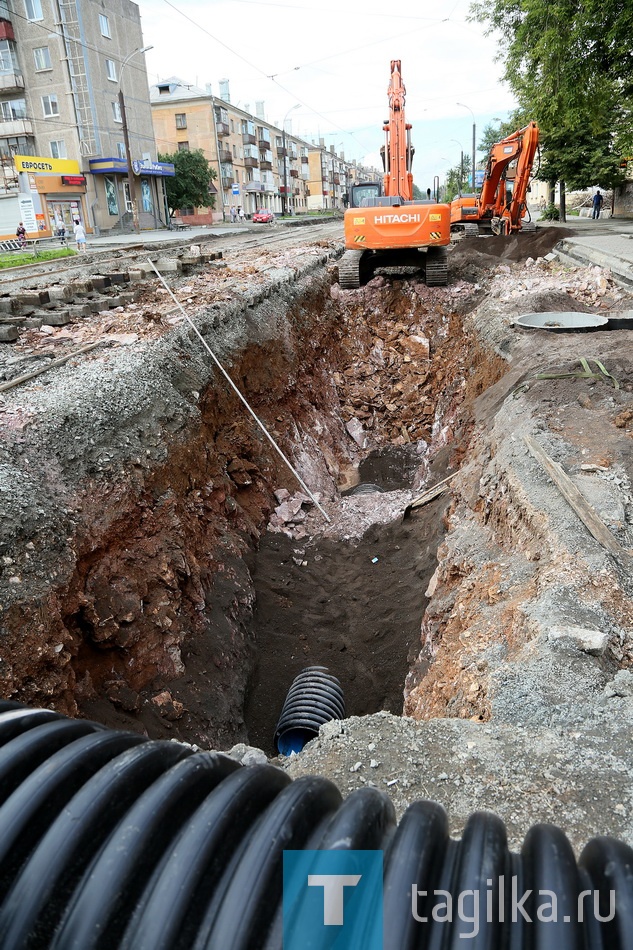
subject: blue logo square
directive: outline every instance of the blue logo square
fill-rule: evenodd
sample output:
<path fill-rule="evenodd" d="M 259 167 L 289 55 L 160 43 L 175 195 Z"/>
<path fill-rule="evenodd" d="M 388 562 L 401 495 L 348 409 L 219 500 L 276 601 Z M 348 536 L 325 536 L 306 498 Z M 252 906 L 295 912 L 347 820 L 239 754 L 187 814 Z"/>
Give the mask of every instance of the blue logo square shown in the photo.
<path fill-rule="evenodd" d="M 283 914 L 284 950 L 383 950 L 383 851 L 327 851 L 312 850 L 308 851 L 285 851 L 283 865 Z"/>

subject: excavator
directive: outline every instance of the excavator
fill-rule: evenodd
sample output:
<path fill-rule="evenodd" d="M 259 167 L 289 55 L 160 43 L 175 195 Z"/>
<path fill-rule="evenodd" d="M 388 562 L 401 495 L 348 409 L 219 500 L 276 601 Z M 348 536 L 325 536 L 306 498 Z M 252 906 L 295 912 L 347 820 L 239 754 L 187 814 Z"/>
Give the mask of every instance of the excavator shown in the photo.
<path fill-rule="evenodd" d="M 534 160 L 538 149 L 539 129 L 535 121 L 527 125 L 492 146 L 485 173 L 480 195 L 458 196 L 451 203 L 451 231 L 463 231 L 468 235 L 477 235 L 481 230 L 490 231 L 496 235 L 508 235 L 535 228 L 522 220 L 526 207 L 526 197 Z"/>
<path fill-rule="evenodd" d="M 349 206 L 344 215 L 345 244 L 346 250 L 339 263 L 339 283 L 342 288 L 355 289 L 371 277 L 377 267 L 414 267 L 424 272 L 427 286 L 444 286 L 447 281 L 447 247 L 450 243 L 450 204 L 413 200 L 413 178 L 411 170 L 414 151 L 411 141 L 411 125 L 406 122 L 404 108 L 406 91 L 402 79 L 400 60 L 391 60 L 391 82 L 388 87 L 389 119 L 382 124 L 386 139 L 381 151 L 384 170 L 383 181 L 360 183 L 351 186 L 349 193 Z"/>

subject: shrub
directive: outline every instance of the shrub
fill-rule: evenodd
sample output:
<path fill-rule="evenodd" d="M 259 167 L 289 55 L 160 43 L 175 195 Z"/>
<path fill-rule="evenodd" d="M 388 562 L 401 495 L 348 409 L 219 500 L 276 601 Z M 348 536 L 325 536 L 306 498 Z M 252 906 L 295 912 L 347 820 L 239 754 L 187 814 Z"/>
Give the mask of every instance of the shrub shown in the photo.
<path fill-rule="evenodd" d="M 541 220 L 554 220 L 558 221 L 560 219 L 560 215 L 558 207 L 554 204 L 550 204 L 541 212 L 540 217 Z"/>

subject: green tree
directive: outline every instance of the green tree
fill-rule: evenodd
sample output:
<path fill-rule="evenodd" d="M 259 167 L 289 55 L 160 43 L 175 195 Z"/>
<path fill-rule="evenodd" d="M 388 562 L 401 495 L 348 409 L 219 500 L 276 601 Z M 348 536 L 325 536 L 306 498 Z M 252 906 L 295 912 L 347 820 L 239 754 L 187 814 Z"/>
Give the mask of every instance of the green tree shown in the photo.
<path fill-rule="evenodd" d="M 462 193 L 470 193 L 470 175 L 471 159 L 469 155 L 464 155 L 463 168 L 461 162 L 448 170 L 446 174 L 445 187 L 445 196 L 444 200 L 450 202 L 453 198 Z"/>
<path fill-rule="evenodd" d="M 633 5 L 625 0 L 515 0 L 490 0 L 473 4 L 471 11 L 474 18 L 487 25 L 487 32 L 501 35 L 500 57 L 504 65 L 504 77 L 520 102 L 520 112 L 539 122 L 543 152 L 543 176 L 552 183 L 560 180 L 563 217 L 565 182 L 576 188 L 598 184 L 611 188 L 624 180 L 619 165 L 621 155 L 629 151 L 633 137 L 633 58 L 630 53 L 630 38 L 633 32 Z"/>
<path fill-rule="evenodd" d="M 178 209 L 188 207 L 195 207 L 215 208 L 215 198 L 210 192 L 210 185 L 217 176 L 216 171 L 210 166 L 201 149 L 189 151 L 184 150 L 169 154 L 159 154 L 159 161 L 173 163 L 175 167 L 175 176 L 165 178 L 167 198 L 171 214 Z"/>

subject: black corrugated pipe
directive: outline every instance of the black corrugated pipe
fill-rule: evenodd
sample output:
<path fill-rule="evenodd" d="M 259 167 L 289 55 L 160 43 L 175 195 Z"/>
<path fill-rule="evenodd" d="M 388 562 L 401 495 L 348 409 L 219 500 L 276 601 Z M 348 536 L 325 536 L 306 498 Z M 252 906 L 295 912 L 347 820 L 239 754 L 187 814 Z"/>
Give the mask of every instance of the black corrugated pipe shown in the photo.
<path fill-rule="evenodd" d="M 551 825 L 535 825 L 527 834 L 520 855 L 509 852 L 503 823 L 494 814 L 474 813 L 468 821 L 461 840 L 450 839 L 446 812 L 434 802 L 412 803 L 397 826 L 393 805 L 387 795 L 373 788 L 361 788 L 343 801 L 337 788 L 327 779 L 311 775 L 292 782 L 285 772 L 273 766 L 243 767 L 222 754 L 197 752 L 185 745 L 107 730 L 92 722 L 68 720 L 55 713 L 4 703 L 0 705 L 0 947 L 4 950 L 282 950 L 326 950 L 334 945 L 357 950 L 625 950 L 633 946 L 633 849 L 615 839 L 597 838 L 588 843 L 577 862 L 563 831 Z M 345 877 L 338 906 L 326 897 L 323 861 L 332 863 Z M 345 920 L 326 920 L 326 915 L 339 912 Z"/>
<path fill-rule="evenodd" d="M 285 756 L 301 751 L 306 743 L 317 736 L 321 725 L 332 720 L 345 718 L 345 706 L 342 688 L 338 679 L 329 673 L 326 667 L 314 666 L 303 669 L 295 678 L 287 694 L 275 731 L 274 742 L 279 753 Z"/>

